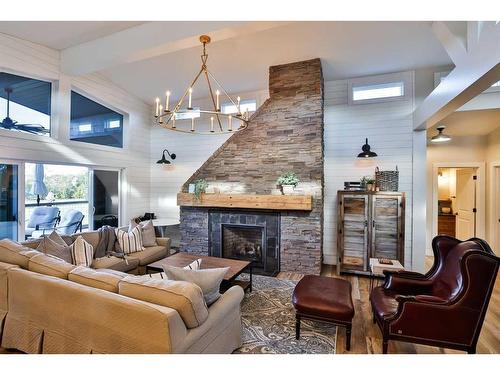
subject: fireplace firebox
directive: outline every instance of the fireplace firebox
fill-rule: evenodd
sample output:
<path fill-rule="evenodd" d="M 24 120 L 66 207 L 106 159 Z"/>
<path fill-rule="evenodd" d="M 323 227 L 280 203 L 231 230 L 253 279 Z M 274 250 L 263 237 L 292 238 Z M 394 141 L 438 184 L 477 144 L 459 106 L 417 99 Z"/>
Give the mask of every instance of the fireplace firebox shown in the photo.
<path fill-rule="evenodd" d="M 233 259 L 245 260 L 252 262 L 252 267 L 255 273 L 267 275 L 276 275 L 279 271 L 279 239 L 280 235 L 279 224 L 279 213 L 269 212 L 233 211 L 209 211 L 209 255 Z"/>

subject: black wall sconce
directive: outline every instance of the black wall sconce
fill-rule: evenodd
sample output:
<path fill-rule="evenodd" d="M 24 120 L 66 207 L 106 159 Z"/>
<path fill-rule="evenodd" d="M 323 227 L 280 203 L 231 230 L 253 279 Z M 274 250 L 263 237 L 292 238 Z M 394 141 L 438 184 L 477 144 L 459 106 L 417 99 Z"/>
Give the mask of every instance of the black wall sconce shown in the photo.
<path fill-rule="evenodd" d="M 371 148 L 369 144 L 368 145 L 368 140 L 366 137 L 366 142 L 362 147 L 362 152 L 358 154 L 357 158 L 366 158 L 377 157 L 378 155 L 374 152 L 369 149 Z"/>
<path fill-rule="evenodd" d="M 163 151 L 161 159 L 156 162 L 158 164 L 171 164 L 171 162 L 166 158 L 165 154 L 166 152 L 173 161 L 176 157 L 176 154 L 172 153 L 172 155 L 167 149 L 163 150 Z"/>

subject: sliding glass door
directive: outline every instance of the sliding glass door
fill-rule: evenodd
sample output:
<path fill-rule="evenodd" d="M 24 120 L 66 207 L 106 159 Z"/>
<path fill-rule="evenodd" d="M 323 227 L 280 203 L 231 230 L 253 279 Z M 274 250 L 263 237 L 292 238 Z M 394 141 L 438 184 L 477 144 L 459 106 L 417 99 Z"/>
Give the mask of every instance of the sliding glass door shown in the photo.
<path fill-rule="evenodd" d="M 19 187 L 20 181 L 19 177 L 20 173 L 20 167 L 18 164 L 5 162 L 0 161 L 0 239 L 8 238 L 14 240 L 18 240 L 20 230 L 17 222 L 21 222 L 19 216 Z"/>

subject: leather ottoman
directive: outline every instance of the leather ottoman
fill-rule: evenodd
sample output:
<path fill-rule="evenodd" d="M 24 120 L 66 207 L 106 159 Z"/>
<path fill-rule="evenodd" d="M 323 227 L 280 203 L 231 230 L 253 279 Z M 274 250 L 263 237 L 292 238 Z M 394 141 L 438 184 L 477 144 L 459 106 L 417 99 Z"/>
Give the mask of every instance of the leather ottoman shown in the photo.
<path fill-rule="evenodd" d="M 328 322 L 346 327 L 346 350 L 350 350 L 350 340 L 351 336 L 352 320 L 354 316 L 354 308 L 351 295 L 352 288 L 350 283 L 342 279 L 311 275 L 306 275 L 299 281 L 294 290 L 292 298 L 292 302 L 296 312 L 296 339 L 300 339 L 300 327 L 301 319 L 315 320 L 317 321 Z"/>

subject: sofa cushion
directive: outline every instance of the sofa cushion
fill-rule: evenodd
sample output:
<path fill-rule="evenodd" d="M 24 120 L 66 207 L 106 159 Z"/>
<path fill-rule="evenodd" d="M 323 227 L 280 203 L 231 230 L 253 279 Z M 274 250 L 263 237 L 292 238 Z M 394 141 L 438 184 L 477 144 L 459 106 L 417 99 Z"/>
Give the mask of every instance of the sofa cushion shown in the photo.
<path fill-rule="evenodd" d="M 43 254 L 39 253 L 41 254 L 36 255 L 29 259 L 28 268 L 29 271 L 35 272 L 46 275 L 53 276 L 64 279 L 68 279 L 68 275 L 75 267 L 75 266 L 59 258 L 52 256 Z"/>
<path fill-rule="evenodd" d="M 219 291 L 221 282 L 229 269 L 229 267 L 204 269 L 189 269 L 165 265 L 163 268 L 169 280 L 186 281 L 198 285 L 201 289 L 207 305 L 211 305 L 213 303 L 221 296 Z"/>
<path fill-rule="evenodd" d="M 59 258 L 69 263 L 72 263 L 72 256 L 70 248 L 61 238 L 62 244 L 54 241 L 50 237 L 43 237 L 38 245 L 37 250 L 47 255 L 51 255 Z"/>
<path fill-rule="evenodd" d="M 29 268 L 28 267 L 28 263 L 30 258 L 36 255 L 41 254 L 40 252 L 24 246 L 16 242 L 9 239 L 2 239 L 0 242 L 0 262 L 8 263 L 17 265 L 25 269 Z"/>
<path fill-rule="evenodd" d="M 122 295 L 163 306 L 172 308 L 177 311 L 188 328 L 194 328 L 200 326 L 208 317 L 208 310 L 204 300 L 202 290 L 194 284 L 181 281 L 161 280 L 150 278 L 146 278 L 135 276 L 130 276 L 123 279 L 119 282 L 119 293 Z"/>
<path fill-rule="evenodd" d="M 84 240 L 90 244 L 95 248 L 98 245 L 99 241 L 99 232 L 97 231 L 90 231 L 88 232 L 82 232 L 74 234 L 70 236 L 64 236 L 63 234 L 62 238 L 70 245 L 80 236 L 82 236 Z"/>
<path fill-rule="evenodd" d="M 116 271 L 116 273 L 110 272 L 102 272 L 105 270 L 95 270 L 87 267 L 81 266 L 76 266 L 68 275 L 68 280 L 75 282 L 79 284 L 85 285 L 99 289 L 106 290 L 111 292 L 118 293 L 118 282 L 129 275 Z"/>
<path fill-rule="evenodd" d="M 103 268 L 126 272 L 136 269 L 139 265 L 139 260 L 130 258 L 125 259 L 112 256 L 108 256 L 110 257 L 105 257 L 94 259 L 91 265 L 91 268 L 98 269 L 103 269 Z"/>
<path fill-rule="evenodd" d="M 127 259 L 135 259 L 139 261 L 139 265 L 144 266 L 156 261 L 164 258 L 168 255 L 168 251 L 166 247 L 162 246 L 154 246 L 152 247 L 145 247 L 143 251 L 139 252 L 133 253 L 127 256 Z"/>

